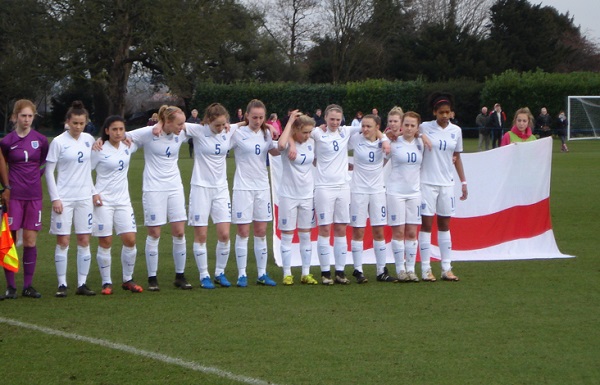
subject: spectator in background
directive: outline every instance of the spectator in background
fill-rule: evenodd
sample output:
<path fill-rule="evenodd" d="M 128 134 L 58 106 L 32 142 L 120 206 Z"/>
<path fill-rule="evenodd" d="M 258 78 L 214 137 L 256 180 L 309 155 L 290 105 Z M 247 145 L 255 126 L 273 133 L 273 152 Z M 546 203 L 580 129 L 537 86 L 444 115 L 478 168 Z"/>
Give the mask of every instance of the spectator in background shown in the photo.
<path fill-rule="evenodd" d="M 269 124 L 273 126 L 277 132 L 277 137 L 279 137 L 280 136 L 282 132 L 282 128 L 281 123 L 278 118 L 278 115 L 275 113 L 271 113 L 268 122 L 267 120 L 267 124 Z"/>
<path fill-rule="evenodd" d="M 379 117 L 378 110 L 377 108 L 373 108 L 372 111 L 372 115 Z"/>
<path fill-rule="evenodd" d="M 362 111 L 358 111 L 355 116 L 351 124 L 351 126 L 361 127 L 361 123 L 362 121 L 363 115 Z"/>
<path fill-rule="evenodd" d="M 501 146 L 505 146 L 509 144 L 536 140 L 536 139 L 531 128 L 534 122 L 533 116 L 528 107 L 518 109 L 514 117 L 512 129 L 503 136 Z"/>
<path fill-rule="evenodd" d="M 187 123 L 200 124 L 201 124 L 201 120 L 198 116 L 198 111 L 197 109 L 193 109 L 190 116 L 186 121 Z M 190 158 L 193 158 L 194 149 L 193 138 L 189 137 L 191 138 L 188 139 L 189 153 Z"/>
<path fill-rule="evenodd" d="M 540 114 L 536 119 L 536 128 L 538 131 L 540 138 L 551 136 L 552 134 L 551 128 L 552 120 L 551 116 L 549 115 L 546 107 L 542 107 Z"/>
<path fill-rule="evenodd" d="M 557 135 L 558 135 L 560 139 L 562 144 L 561 147 L 561 152 L 569 152 L 568 148 L 566 144 L 567 129 L 568 125 L 568 121 L 565 113 L 562 109 L 558 115 L 557 130 Z"/>
<path fill-rule="evenodd" d="M 150 119 L 148 120 L 147 125 L 148 126 L 153 126 L 158 123 L 159 120 L 158 115 L 157 113 L 153 113 Z"/>
<path fill-rule="evenodd" d="M 231 122 L 234 123 L 238 123 L 244 121 L 244 117 L 243 110 L 240 108 L 238 108 L 236 112 L 236 115 L 232 118 Z"/>
<path fill-rule="evenodd" d="M 281 127 L 285 127 L 290 118 L 291 114 L 294 110 L 293 108 L 289 108 L 287 111 L 287 115 L 280 121 L 280 125 Z"/>
<path fill-rule="evenodd" d="M 476 124 L 479 130 L 478 151 L 482 151 L 485 146 L 485 150 L 490 150 L 490 130 L 486 126 L 487 121 L 488 117 L 488 110 L 486 106 L 482 106 L 481 113 L 477 115 L 476 120 Z"/>
<path fill-rule="evenodd" d="M 455 112 L 453 111 L 451 111 L 450 116 L 450 123 L 451 123 L 458 126 L 459 124 L 459 122 L 455 115 Z"/>
<path fill-rule="evenodd" d="M 315 125 L 316 127 L 321 126 L 326 124 L 325 121 L 324 117 L 322 115 L 322 111 L 320 108 L 316 110 L 314 115 L 313 118 L 315 121 Z"/>
<path fill-rule="evenodd" d="M 490 115 L 487 123 L 487 127 L 491 128 L 492 148 L 499 147 L 503 133 L 503 128 L 505 124 L 506 120 L 506 116 L 502 109 L 500 104 L 496 103 L 494 106 L 494 111 Z"/>

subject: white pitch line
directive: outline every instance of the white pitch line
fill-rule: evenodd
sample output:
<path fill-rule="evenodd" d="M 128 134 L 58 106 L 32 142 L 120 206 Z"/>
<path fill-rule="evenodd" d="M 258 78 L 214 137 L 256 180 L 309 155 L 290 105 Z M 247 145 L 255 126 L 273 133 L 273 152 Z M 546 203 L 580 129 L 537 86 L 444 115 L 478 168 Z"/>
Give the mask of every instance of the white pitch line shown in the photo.
<path fill-rule="evenodd" d="M 276 385 L 276 384 L 262 380 L 233 373 L 213 367 L 202 365 L 192 361 L 187 361 L 179 358 L 140 349 L 127 345 L 112 342 L 96 338 L 83 336 L 73 333 L 69 333 L 16 320 L 0 317 L 0 323 L 2 323 L 27 329 L 40 332 L 46 334 L 74 340 L 81 341 L 111 349 L 118 350 L 151 359 L 178 366 L 195 371 L 213 375 L 219 377 L 236 381 L 241 383 L 255 385 Z"/>

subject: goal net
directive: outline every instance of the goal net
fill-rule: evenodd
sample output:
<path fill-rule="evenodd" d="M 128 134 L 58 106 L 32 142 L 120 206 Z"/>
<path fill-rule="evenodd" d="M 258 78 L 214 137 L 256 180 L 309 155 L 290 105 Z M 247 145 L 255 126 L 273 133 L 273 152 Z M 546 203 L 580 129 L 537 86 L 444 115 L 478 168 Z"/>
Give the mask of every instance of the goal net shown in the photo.
<path fill-rule="evenodd" d="M 600 96 L 568 96 L 568 140 L 593 139 L 600 139 Z"/>

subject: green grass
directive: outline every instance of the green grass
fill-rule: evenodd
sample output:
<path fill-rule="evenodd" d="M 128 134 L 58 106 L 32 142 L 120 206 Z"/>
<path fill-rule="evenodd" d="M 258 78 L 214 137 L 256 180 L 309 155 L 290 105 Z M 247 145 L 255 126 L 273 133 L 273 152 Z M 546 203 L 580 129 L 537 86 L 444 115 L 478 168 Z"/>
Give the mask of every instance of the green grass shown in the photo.
<path fill-rule="evenodd" d="M 174 273 L 168 227 L 163 229 L 159 275 L 162 291 L 137 295 L 119 290 L 111 297 L 80 298 L 71 293 L 67 299 L 53 298 L 56 282 L 53 255 L 55 240 L 45 230 L 40 234 L 39 261 L 34 285 L 45 297 L 37 301 L 25 298 L 0 302 L 0 316 L 49 328 L 123 344 L 279 384 L 368 384 L 381 383 L 448 384 L 600 384 L 599 272 L 596 216 L 600 211 L 600 141 L 570 142 L 571 153 L 561 154 L 556 140 L 552 173 L 551 204 L 553 225 L 560 251 L 578 258 L 553 260 L 454 263 L 456 271 L 463 280 L 458 283 L 392 285 L 374 282 L 374 266 L 367 266 L 365 274 L 373 281 L 367 285 L 263 288 L 252 284 L 246 289 L 230 289 L 179 291 L 169 287 Z M 95 345 L 0 323 L 0 354 L 3 384 L 233 384 L 238 382 Z M 130 188 L 138 220 L 142 224 L 141 195 L 142 155 L 138 154 L 130 172 Z M 143 284 L 146 272 L 143 248 L 146 231 L 139 228 L 136 278 Z M 197 283 L 197 269 L 191 253 L 192 230 L 188 229 L 187 275 Z M 182 155 L 180 165 L 187 195 L 192 160 Z M 113 281 L 118 282 L 121 273 L 117 255 L 121 242 L 114 242 Z M 73 238 L 69 261 L 69 282 L 74 285 L 76 274 Z M 88 283 L 94 289 L 101 287 L 98 270 L 94 261 Z M 227 272 L 231 280 L 237 274 L 233 249 Z M 270 260 L 269 273 L 279 282 L 282 272 Z M 249 277 L 255 277 L 254 258 L 249 257 Z M 209 247 L 211 257 L 214 252 L 215 234 L 211 233 Z M 475 140 L 466 141 L 467 151 L 475 150 Z M 49 224 L 49 212 L 45 211 L 44 223 Z M 211 273 L 214 268 L 214 257 L 209 259 Z"/>

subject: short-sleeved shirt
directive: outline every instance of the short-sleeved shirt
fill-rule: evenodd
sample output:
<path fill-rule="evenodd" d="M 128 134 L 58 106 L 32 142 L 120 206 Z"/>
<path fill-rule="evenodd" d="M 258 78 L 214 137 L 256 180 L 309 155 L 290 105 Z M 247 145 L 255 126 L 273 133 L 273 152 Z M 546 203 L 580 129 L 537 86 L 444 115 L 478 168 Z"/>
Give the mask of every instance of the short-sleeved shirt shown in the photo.
<path fill-rule="evenodd" d="M 9 167 L 9 183 L 11 186 L 11 198 L 21 200 L 38 200 L 43 199 L 41 180 L 42 168 L 45 164 L 49 148 L 47 137 L 32 129 L 26 136 L 22 138 L 18 136 L 16 130 L 9 133 L 0 142 L 0 148 Z"/>
<path fill-rule="evenodd" d="M 421 139 L 414 139 L 410 142 L 406 140 L 401 136 L 395 141 L 391 143 L 390 164 L 391 168 L 389 177 L 386 184 L 386 191 L 388 195 L 396 196 L 404 198 L 411 198 L 420 196 L 420 179 L 421 165 L 423 161 L 423 145 Z"/>
<path fill-rule="evenodd" d="M 91 160 L 92 164 L 91 167 L 96 170 L 96 183 L 95 185 L 96 193 L 101 195 L 103 204 L 111 206 L 126 205 L 131 205 L 128 185 L 128 171 L 130 163 L 131 154 L 137 150 L 137 145 L 134 143 L 129 147 L 120 141 L 119 147 L 115 148 L 109 141 L 105 142 L 101 151 L 93 151 Z"/>
<path fill-rule="evenodd" d="M 265 190 L 270 188 L 266 162 L 268 153 L 274 146 L 270 132 L 261 130 L 254 132 L 247 125 L 238 129 L 234 134 L 232 138 L 232 147 L 235 152 L 235 159 L 236 167 L 233 190 Z"/>
<path fill-rule="evenodd" d="M 148 126 L 128 132 L 127 134 L 139 148 L 144 147 L 144 155 L 145 165 L 143 173 L 143 184 L 142 188 L 144 192 L 159 191 L 171 191 L 178 190 L 182 185 L 181 175 L 178 166 L 178 157 L 181 144 L 187 140 L 183 130 L 179 135 L 173 133 L 169 134 L 162 133 L 158 136 L 152 135 L 153 126 Z"/>
<path fill-rule="evenodd" d="M 315 181 L 315 187 L 327 187 L 338 186 L 346 184 L 351 180 L 348 168 L 348 143 L 351 135 L 360 131 L 362 127 L 341 126 L 335 131 L 331 131 L 328 127 L 325 132 L 319 127 L 314 128 L 311 135 L 315 142 L 317 159 Z"/>
<path fill-rule="evenodd" d="M 313 197 L 314 191 L 314 181 L 313 172 L 314 168 L 313 164 L 315 147 L 313 139 L 310 138 L 303 143 L 296 143 L 296 148 L 297 156 L 293 161 L 288 158 L 289 146 L 281 152 L 281 160 L 282 166 L 281 179 L 278 186 L 278 195 L 282 197 L 298 199 L 308 199 Z"/>
<path fill-rule="evenodd" d="M 384 154 L 382 150 L 382 145 L 380 140 L 370 141 L 363 134 L 357 133 L 350 138 L 350 148 L 354 148 L 354 166 L 350 185 L 352 193 L 371 194 L 385 192 L 385 185 L 383 171 L 383 166 Z"/>
<path fill-rule="evenodd" d="M 440 127 L 435 120 L 422 123 L 420 127 L 420 132 L 426 134 L 432 144 L 432 150 L 425 152 L 421 169 L 421 183 L 439 186 L 454 186 L 453 167 L 453 153 L 463 151 L 463 144 L 461 128 L 451 123 L 445 128 Z"/>
<path fill-rule="evenodd" d="M 58 175 L 57 178 L 57 191 L 59 195 L 58 197 L 51 196 L 51 201 L 59 199 L 63 201 L 77 201 L 92 197 L 93 193 L 93 186 L 91 174 L 91 148 L 95 140 L 90 134 L 83 133 L 76 139 L 72 137 L 69 131 L 65 131 L 51 141 L 47 158 L 47 162 L 55 163 Z"/>
<path fill-rule="evenodd" d="M 190 184 L 204 187 L 215 188 L 228 186 L 226 167 L 226 155 L 231 146 L 231 138 L 233 134 L 237 129 L 237 125 L 232 125 L 229 132 L 223 131 L 219 133 L 214 133 L 211 129 L 209 125 L 203 125 L 186 123 L 186 136 L 193 138 L 194 148 L 194 165 Z"/>

